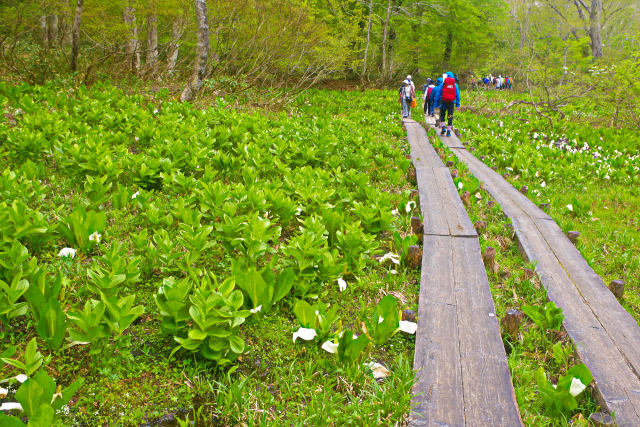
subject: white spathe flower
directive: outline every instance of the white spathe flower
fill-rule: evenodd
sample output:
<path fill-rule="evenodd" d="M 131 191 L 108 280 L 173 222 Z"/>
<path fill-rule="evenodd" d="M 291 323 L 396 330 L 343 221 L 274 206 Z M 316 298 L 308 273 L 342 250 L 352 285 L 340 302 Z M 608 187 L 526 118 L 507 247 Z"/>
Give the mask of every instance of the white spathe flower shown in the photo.
<path fill-rule="evenodd" d="M 337 280 L 340 293 L 347 289 L 347 284 L 345 280 L 342 278 L 338 278 Z"/>
<path fill-rule="evenodd" d="M 302 207 L 298 207 L 295 214 L 296 216 L 300 216 L 301 215 L 303 211 Z"/>
<path fill-rule="evenodd" d="M 546 187 L 546 183 L 544 180 L 540 185 L 540 187 L 544 187 L 542 188 Z"/>
<path fill-rule="evenodd" d="M 398 265 L 400 264 L 400 259 L 398 255 L 392 252 L 389 252 L 379 259 L 379 261 L 381 264 L 389 260 Z"/>
<path fill-rule="evenodd" d="M 475 195 L 476 198 L 478 199 L 482 199 L 482 196 L 480 192 L 477 192 Z"/>
<path fill-rule="evenodd" d="M 390 274 L 395 275 L 397 274 L 397 270 L 393 269 L 389 271 Z"/>
<path fill-rule="evenodd" d="M 570 211 L 573 212 L 573 208 L 572 204 L 568 204 L 567 206 L 566 204 L 566 208 Z"/>
<path fill-rule="evenodd" d="M 58 254 L 59 257 L 65 257 L 74 258 L 76 254 L 77 250 L 72 248 L 66 247 L 62 249 L 61 249 Z"/>
<path fill-rule="evenodd" d="M 391 212 L 392 216 L 396 216 L 395 217 L 399 216 L 399 211 L 397 209 L 393 209 Z"/>
<path fill-rule="evenodd" d="M 89 236 L 89 240 L 91 241 L 95 241 L 96 243 L 100 243 L 102 235 L 100 234 L 96 231 Z"/>
<path fill-rule="evenodd" d="M 7 396 L 8 392 L 8 390 L 4 388 L 0 387 L 0 399 L 5 398 Z"/>
<path fill-rule="evenodd" d="M 23 409 L 20 403 L 14 402 L 6 402 L 1 404 L 0 407 L 0 411 L 5 411 L 16 410 L 23 411 Z"/>
<path fill-rule="evenodd" d="M 579 395 L 579 394 L 586 389 L 586 385 L 583 384 L 580 379 L 574 377 L 572 380 L 570 388 L 570 394 L 575 397 Z"/>
<path fill-rule="evenodd" d="M 381 316 L 380 315 L 378 322 L 379 324 L 383 322 L 384 320 L 385 319 Z"/>
<path fill-rule="evenodd" d="M 249 311 L 253 314 L 255 314 L 261 311 L 262 305 L 260 305 L 254 308 Z"/>
<path fill-rule="evenodd" d="M 131 197 L 132 200 L 137 198 L 139 195 L 140 194 L 139 191 L 136 191 Z"/>
<path fill-rule="evenodd" d="M 460 182 L 462 181 L 458 182 L 458 186 L 457 186 L 460 191 L 463 187 L 464 186 L 462 182 Z"/>
<path fill-rule="evenodd" d="M 410 201 L 406 204 L 405 209 L 406 213 L 410 213 L 416 206 L 416 202 L 414 201 Z"/>
<path fill-rule="evenodd" d="M 321 348 L 329 353 L 333 354 L 337 353 L 339 344 L 332 341 L 327 341 L 322 344 Z"/>
<path fill-rule="evenodd" d="M 400 321 L 399 324 L 399 330 L 406 333 L 411 334 L 415 334 L 417 330 L 417 323 L 408 321 Z"/>
<path fill-rule="evenodd" d="M 158 112 L 158 109 L 154 109 L 153 112 L 154 115 L 158 114 L 159 110 Z"/>
<path fill-rule="evenodd" d="M 23 383 L 28 379 L 27 375 L 23 374 L 20 374 L 14 377 L 18 382 Z"/>
<path fill-rule="evenodd" d="M 364 365 L 371 369 L 374 377 L 376 379 L 381 379 L 385 378 L 390 375 L 390 374 L 389 370 L 382 365 L 376 362 L 369 362 Z"/>
<path fill-rule="evenodd" d="M 293 333 L 293 342 L 295 343 L 298 337 L 299 338 L 308 341 L 312 340 L 316 337 L 317 333 L 316 333 L 315 329 L 300 327 L 297 331 Z"/>

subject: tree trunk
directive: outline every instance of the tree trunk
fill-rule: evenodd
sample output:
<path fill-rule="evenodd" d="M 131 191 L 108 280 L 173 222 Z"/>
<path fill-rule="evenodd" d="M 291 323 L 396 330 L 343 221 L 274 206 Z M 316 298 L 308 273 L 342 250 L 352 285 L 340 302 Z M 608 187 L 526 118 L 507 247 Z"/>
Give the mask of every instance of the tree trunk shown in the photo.
<path fill-rule="evenodd" d="M 370 43 L 370 38 L 372 27 L 372 16 L 373 0 L 370 0 L 369 5 L 369 12 L 367 32 L 366 46 L 365 48 L 363 66 L 363 78 L 366 74 L 367 70 L 367 64 L 368 54 Z"/>
<path fill-rule="evenodd" d="M 81 19 L 83 8 L 84 0 L 77 0 L 77 4 L 75 14 L 72 32 L 72 47 L 71 62 L 70 67 L 72 72 L 77 71 L 77 62 L 79 46 L 79 35 L 80 31 Z"/>
<path fill-rule="evenodd" d="M 128 42 L 126 51 L 127 55 L 127 60 L 130 70 L 137 73 L 140 68 L 140 54 L 138 46 L 138 33 L 135 14 L 135 7 L 127 6 L 124 10 L 124 16 L 123 16 L 125 23 L 129 29 L 130 37 Z"/>
<path fill-rule="evenodd" d="M 58 15 L 52 14 L 47 17 L 47 36 L 48 40 L 51 45 L 55 44 L 58 40 L 58 28 L 59 20 Z"/>
<path fill-rule="evenodd" d="M 47 26 L 47 16 L 41 16 L 39 20 L 39 24 L 40 28 L 42 44 L 44 49 L 48 49 L 49 45 L 49 42 Z"/>
<path fill-rule="evenodd" d="M 182 36 L 182 25 L 181 18 L 176 17 L 173 22 L 172 27 L 172 36 L 171 41 L 169 47 L 167 68 L 167 72 L 170 74 L 174 72 L 176 65 L 180 46 L 179 42 Z"/>
<path fill-rule="evenodd" d="M 388 0 L 388 4 L 386 14 L 383 30 L 382 49 L 382 72 L 384 78 L 386 73 L 387 67 L 387 56 L 388 28 L 390 20 L 392 3 L 391 0 Z"/>
<path fill-rule="evenodd" d="M 592 0 L 591 5 L 589 34 L 591 42 L 592 53 L 593 59 L 601 58 L 603 54 L 602 49 L 601 31 L 602 25 L 602 0 Z"/>
<path fill-rule="evenodd" d="M 445 44 L 445 48 L 443 58 L 443 64 L 445 68 L 448 68 L 452 53 L 453 41 L 453 35 L 451 31 L 452 30 L 447 30 L 447 32 Z"/>
<path fill-rule="evenodd" d="M 157 17 L 155 13 L 150 13 L 147 19 L 148 25 L 147 46 L 146 63 L 147 73 L 151 76 L 156 75 L 158 70 L 157 64 L 158 60 L 158 46 L 157 23 Z"/>
<path fill-rule="evenodd" d="M 187 84 L 180 97 L 180 102 L 191 101 L 199 91 L 202 85 L 202 82 L 206 74 L 206 70 L 209 48 L 209 29 L 207 19 L 206 0 L 195 0 L 196 17 L 198 30 L 197 35 L 197 48 L 195 62 L 195 67 L 192 78 Z"/>
<path fill-rule="evenodd" d="M 65 0 L 60 26 L 61 36 L 61 44 L 66 47 L 72 43 L 72 28 L 71 7 L 69 3 L 69 0 Z"/>

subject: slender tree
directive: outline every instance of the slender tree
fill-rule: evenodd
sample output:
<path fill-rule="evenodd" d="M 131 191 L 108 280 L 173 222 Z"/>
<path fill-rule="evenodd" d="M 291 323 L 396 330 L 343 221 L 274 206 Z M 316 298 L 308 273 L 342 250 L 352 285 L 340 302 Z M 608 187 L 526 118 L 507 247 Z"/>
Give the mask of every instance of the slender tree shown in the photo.
<path fill-rule="evenodd" d="M 202 85 L 206 72 L 209 49 L 209 29 L 207 17 L 206 0 L 195 0 L 195 5 L 197 28 L 197 49 L 193 74 L 191 78 L 185 87 L 180 97 L 180 102 L 191 101 L 197 95 Z"/>
<path fill-rule="evenodd" d="M 72 49 L 70 69 L 74 72 L 77 71 L 77 64 L 79 45 L 80 28 L 81 22 L 84 3 L 84 0 L 77 0 L 77 2 L 74 20 L 72 32 Z"/>

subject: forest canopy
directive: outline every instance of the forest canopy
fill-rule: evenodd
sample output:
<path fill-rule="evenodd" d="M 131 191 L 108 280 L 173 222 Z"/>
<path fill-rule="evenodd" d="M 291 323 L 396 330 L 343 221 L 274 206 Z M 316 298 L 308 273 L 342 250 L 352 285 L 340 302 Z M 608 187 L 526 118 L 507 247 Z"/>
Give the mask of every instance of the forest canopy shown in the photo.
<path fill-rule="evenodd" d="M 501 73 L 521 77 L 529 70 L 545 68 L 545 75 L 563 75 L 566 71 L 587 73 L 594 64 L 622 64 L 629 60 L 636 67 L 640 48 L 640 3 L 630 0 L 507 0 L 449 0 L 210 0 L 206 2 L 209 49 L 205 78 L 228 76 L 269 85 L 289 86 L 329 79 L 353 79 L 372 84 L 386 84 L 409 73 L 426 77 L 451 68 L 463 78 L 471 73 Z M 179 78 L 192 74 L 197 42 L 197 26 L 194 2 L 175 0 L 116 0 L 107 2 L 96 0 L 1 0 L 0 5 L 0 59 L 5 77 L 39 84 L 53 77 L 75 72 L 81 82 L 89 83 L 104 77 L 119 78 L 136 76 L 145 79 L 173 76 Z M 74 24 L 77 24 L 77 35 L 74 42 Z"/>

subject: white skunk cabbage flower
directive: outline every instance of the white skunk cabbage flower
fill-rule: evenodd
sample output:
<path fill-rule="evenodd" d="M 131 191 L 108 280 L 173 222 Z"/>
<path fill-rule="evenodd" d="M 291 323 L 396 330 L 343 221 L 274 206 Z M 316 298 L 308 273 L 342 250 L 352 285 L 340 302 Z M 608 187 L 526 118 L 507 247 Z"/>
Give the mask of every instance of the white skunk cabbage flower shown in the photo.
<path fill-rule="evenodd" d="M 570 394 L 575 397 L 577 396 L 581 393 L 586 389 L 586 386 L 582 383 L 580 379 L 574 377 L 572 380 L 570 388 Z"/>
<path fill-rule="evenodd" d="M 100 243 L 102 235 L 97 232 L 93 232 L 89 237 L 90 242 L 91 241 L 95 241 L 96 243 Z"/>
<path fill-rule="evenodd" d="M 572 212 L 573 212 L 573 208 L 572 204 L 568 204 L 567 206 L 566 204 L 567 209 Z"/>
<path fill-rule="evenodd" d="M 316 333 L 315 329 L 300 327 L 297 331 L 293 333 L 293 342 L 295 343 L 298 337 L 299 338 L 308 341 L 312 340 L 316 337 L 317 333 Z"/>
<path fill-rule="evenodd" d="M 415 201 L 410 201 L 406 204 L 405 209 L 406 213 L 409 213 L 417 206 Z"/>
<path fill-rule="evenodd" d="M 347 289 L 347 284 L 345 280 L 342 278 L 338 278 L 337 280 L 340 293 Z"/>
<path fill-rule="evenodd" d="M 337 353 L 339 344 L 332 341 L 327 341 L 322 344 L 321 348 L 329 353 L 333 354 Z"/>
<path fill-rule="evenodd" d="M 382 365 L 376 362 L 370 362 L 365 364 L 365 366 L 369 367 L 372 371 L 373 375 L 375 379 L 381 379 L 385 378 L 390 375 L 390 374 L 389 370 Z"/>
<path fill-rule="evenodd" d="M 131 198 L 132 200 L 137 198 L 139 195 L 140 193 L 141 192 L 137 191 L 133 194 L 132 194 Z"/>
<path fill-rule="evenodd" d="M 400 331 L 410 334 L 415 334 L 417 330 L 417 323 L 408 321 L 400 321 L 399 323 L 399 327 Z"/>
<path fill-rule="evenodd" d="M 75 257 L 77 250 L 72 248 L 66 247 L 62 249 L 61 249 L 58 254 L 59 257 L 67 257 L 71 258 L 71 259 Z"/>
<path fill-rule="evenodd" d="M 379 261 L 381 264 L 388 260 L 390 260 L 394 263 L 398 265 L 400 264 L 400 259 L 398 255 L 392 252 L 389 252 L 379 259 Z"/>
<path fill-rule="evenodd" d="M 7 403 L 2 403 L 2 405 L 0 405 L 0 411 L 5 411 L 16 410 L 23 411 L 23 409 L 20 403 L 14 402 L 5 402 Z"/>
<path fill-rule="evenodd" d="M 255 314 L 261 311 L 262 305 L 260 305 L 254 308 L 249 311 L 253 314 Z"/>

